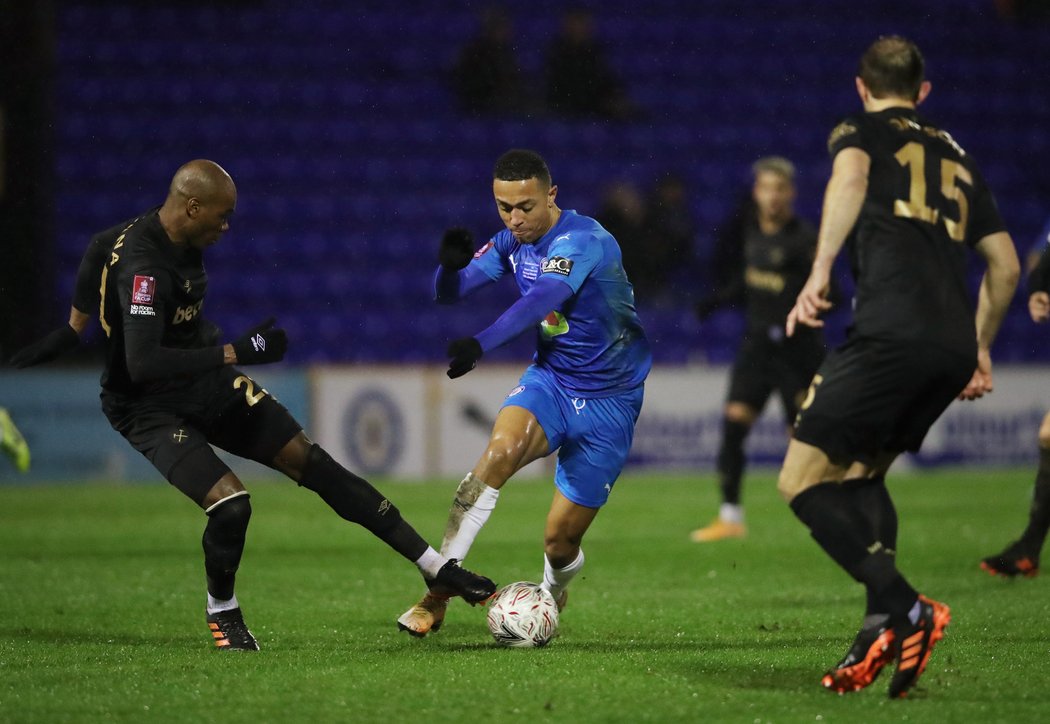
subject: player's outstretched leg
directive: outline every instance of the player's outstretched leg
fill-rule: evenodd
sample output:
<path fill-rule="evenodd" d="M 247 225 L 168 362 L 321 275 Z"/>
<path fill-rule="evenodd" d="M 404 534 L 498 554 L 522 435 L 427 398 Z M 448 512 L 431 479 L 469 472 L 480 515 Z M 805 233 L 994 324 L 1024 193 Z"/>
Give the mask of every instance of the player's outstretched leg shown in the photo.
<path fill-rule="evenodd" d="M 242 556 L 251 510 L 248 492 L 241 491 L 220 500 L 205 511 L 209 519 L 202 539 L 208 588 L 207 607 L 207 622 L 216 647 L 222 650 L 259 650 L 258 643 L 245 624 L 241 609 L 234 593 L 235 576 Z"/>
<path fill-rule="evenodd" d="M 896 670 L 890 684 L 888 692 L 890 698 L 904 698 L 925 671 L 931 653 L 936 643 L 943 638 L 945 630 L 951 619 L 949 606 L 920 595 L 915 610 L 909 613 L 909 621 L 894 626 L 898 649 Z"/>
<path fill-rule="evenodd" d="M 450 510 L 441 550 L 442 555 L 457 561 L 465 558 L 474 540 L 493 511 L 499 496 L 499 490 L 488 486 L 471 472 L 458 485 Z M 428 591 L 418 603 L 411 607 L 398 618 L 398 628 L 416 637 L 423 637 L 432 632 L 437 632 L 442 627 L 450 595 L 440 582 L 428 582 Z"/>
<path fill-rule="evenodd" d="M 438 585 L 443 594 L 462 597 L 471 604 L 486 600 L 495 592 L 496 586 L 491 580 L 462 568 L 458 564 L 434 550 L 401 515 L 397 507 L 366 481 L 350 472 L 337 463 L 319 445 L 311 444 L 298 484 L 314 491 L 342 518 L 360 524 L 418 567 L 428 585 Z"/>
<path fill-rule="evenodd" d="M 5 408 L 0 408 L 0 449 L 10 458 L 12 463 L 19 472 L 27 472 L 30 466 L 30 450 L 25 440 Z"/>

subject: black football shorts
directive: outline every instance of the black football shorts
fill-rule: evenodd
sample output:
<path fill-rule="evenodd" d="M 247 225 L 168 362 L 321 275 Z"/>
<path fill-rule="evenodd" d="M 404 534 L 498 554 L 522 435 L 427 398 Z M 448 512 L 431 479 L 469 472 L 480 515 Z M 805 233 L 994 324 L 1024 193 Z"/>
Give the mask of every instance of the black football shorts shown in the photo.
<path fill-rule="evenodd" d="M 757 336 L 744 338 L 733 364 L 726 401 L 743 403 L 759 412 L 763 410 L 772 392 L 776 389 L 781 400 L 788 426 L 793 424 L 802 399 L 824 357 L 825 349 L 821 335 L 803 332 L 799 337 L 777 341 Z"/>
<path fill-rule="evenodd" d="M 976 366 L 976 356 L 923 343 L 858 338 L 850 340 L 831 353 L 819 369 L 801 407 L 796 423 L 795 438 L 821 449 L 837 466 L 858 462 L 870 465 L 875 463 L 880 454 L 918 451 L 929 429 L 970 380 Z"/>
<path fill-rule="evenodd" d="M 171 484 L 200 505 L 218 480 L 231 470 L 217 455 L 210 445 L 269 466 L 277 454 L 302 428 L 283 405 L 246 375 L 231 367 L 224 367 L 205 385 L 198 384 L 183 398 L 116 400 L 103 396 L 103 408 L 113 427 L 125 437 L 132 446 L 146 457 Z"/>

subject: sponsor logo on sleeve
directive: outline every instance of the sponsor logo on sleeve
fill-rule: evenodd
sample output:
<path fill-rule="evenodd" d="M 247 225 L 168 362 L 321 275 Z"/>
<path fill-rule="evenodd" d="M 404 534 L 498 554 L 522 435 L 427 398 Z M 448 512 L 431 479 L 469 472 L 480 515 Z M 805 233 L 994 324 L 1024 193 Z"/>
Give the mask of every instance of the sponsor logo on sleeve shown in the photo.
<path fill-rule="evenodd" d="M 153 305 L 156 285 L 155 277 L 143 275 L 135 275 L 132 288 L 132 299 L 131 301 L 133 305 Z"/>
<path fill-rule="evenodd" d="M 564 257 L 556 256 L 544 260 L 542 264 L 542 273 L 553 273 L 565 276 L 569 276 L 573 266 L 573 261 Z"/>
<path fill-rule="evenodd" d="M 833 151 L 836 144 L 842 139 L 853 134 L 857 133 L 858 129 L 856 125 L 848 121 L 843 121 L 832 130 L 827 141 L 827 145 L 829 152 Z"/>
<path fill-rule="evenodd" d="M 494 242 L 490 240 L 484 245 L 475 252 L 473 256 L 474 259 L 478 259 L 485 254 L 488 250 L 492 248 L 494 244 Z"/>

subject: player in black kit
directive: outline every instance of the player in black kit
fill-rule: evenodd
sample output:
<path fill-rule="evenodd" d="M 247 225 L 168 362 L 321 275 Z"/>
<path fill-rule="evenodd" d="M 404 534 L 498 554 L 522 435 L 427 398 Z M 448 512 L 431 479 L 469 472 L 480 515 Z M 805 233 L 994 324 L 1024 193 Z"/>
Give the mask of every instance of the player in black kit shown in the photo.
<path fill-rule="evenodd" d="M 822 330 L 807 327 L 789 339 L 784 335 L 784 321 L 807 278 L 816 246 L 816 232 L 810 223 L 794 215 L 793 204 L 795 196 L 794 165 L 783 157 L 766 157 L 753 164 L 754 180 L 750 203 L 741 221 L 720 239 L 722 256 L 733 260 L 721 276 L 728 282 L 696 307 L 701 320 L 720 306 L 745 302 L 747 326 L 732 369 L 724 411 L 721 443 L 716 463 L 722 500 L 718 515 L 712 523 L 691 533 L 693 542 L 707 542 L 746 536 L 741 499 L 741 484 L 746 463 L 745 440 L 773 391 L 778 391 L 789 430 L 794 421 L 798 407 L 825 352 Z"/>
<path fill-rule="evenodd" d="M 1000 553 L 986 557 L 980 563 L 981 568 L 993 575 L 1008 577 L 1035 577 L 1039 571 L 1040 555 L 1050 529 L 1050 412 L 1042 420 L 1038 434 L 1039 463 L 1029 513 L 1029 522 L 1019 538 L 1011 543 Z M 1033 322 L 1040 324 L 1050 321 L 1050 247 L 1046 247 L 1028 277 L 1029 298 L 1028 303 L 1030 316 Z"/>
<path fill-rule="evenodd" d="M 825 552 L 867 590 L 867 609 L 862 628 L 844 659 L 824 676 L 823 685 L 839 694 L 869 686 L 888 661 L 897 660 L 889 690 L 890 698 L 904 697 L 918 679 L 951 617 L 947 606 L 920 595 L 896 568 L 897 515 L 883 480 L 888 467 L 900 452 L 918 450 L 930 426 L 956 397 L 975 398 L 992 389 L 990 348 L 1014 291 L 1020 270 L 1015 249 L 975 163 L 947 132 L 918 115 L 915 108 L 930 92 L 919 48 L 897 36 L 880 38 L 862 56 L 856 86 L 866 112 L 847 118 L 832 131 L 828 144 L 833 166 L 824 201 L 817 251 L 810 275 L 786 321 L 789 336 L 801 325 L 820 327 L 819 315 L 831 305 L 825 297 L 833 261 L 852 230 L 851 259 L 857 284 L 853 323 L 846 342 L 829 355 L 821 366 L 802 405 L 779 479 L 779 490 Z M 967 249 L 974 248 L 987 262 L 975 316 L 967 288 Z"/>
<path fill-rule="evenodd" d="M 194 160 L 177 170 L 164 205 L 93 237 L 81 264 L 69 323 L 16 354 L 11 363 L 21 368 L 45 361 L 76 345 L 95 308 L 107 339 L 107 358 L 102 380 L 102 407 L 111 424 L 175 486 L 207 512 L 208 520 L 203 537 L 207 590 L 207 621 L 216 646 L 226 650 L 258 650 L 258 644 L 245 625 L 233 588 L 251 512 L 248 494 L 238 477 L 218 458 L 211 445 L 274 468 L 320 496 L 339 516 L 363 526 L 419 568 L 429 586 L 440 592 L 461 596 L 473 605 L 496 591 L 493 582 L 459 567 L 432 549 L 401 516 L 397 508 L 367 482 L 346 470 L 309 439 L 285 408 L 249 377 L 233 366 L 270 363 L 282 359 L 287 345 L 285 331 L 273 327 L 272 318 L 231 343 L 219 344 L 219 330 L 201 316 L 208 280 L 203 264 L 203 252 L 226 232 L 236 204 L 236 187 L 228 174 L 212 161 Z"/>

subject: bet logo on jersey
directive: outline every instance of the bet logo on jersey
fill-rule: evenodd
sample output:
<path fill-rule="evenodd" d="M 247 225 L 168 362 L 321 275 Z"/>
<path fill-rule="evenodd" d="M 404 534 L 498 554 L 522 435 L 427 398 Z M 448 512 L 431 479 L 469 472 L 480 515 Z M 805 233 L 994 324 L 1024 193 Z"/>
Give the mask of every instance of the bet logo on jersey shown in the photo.
<path fill-rule="evenodd" d="M 190 321 L 197 317 L 200 312 L 203 303 L 202 299 L 195 304 L 177 308 L 171 323 L 174 325 L 184 322 Z"/>
<path fill-rule="evenodd" d="M 557 256 L 543 261 L 542 268 L 542 273 L 554 273 L 566 276 L 570 275 L 573 265 L 573 261 L 563 257 Z"/>

